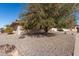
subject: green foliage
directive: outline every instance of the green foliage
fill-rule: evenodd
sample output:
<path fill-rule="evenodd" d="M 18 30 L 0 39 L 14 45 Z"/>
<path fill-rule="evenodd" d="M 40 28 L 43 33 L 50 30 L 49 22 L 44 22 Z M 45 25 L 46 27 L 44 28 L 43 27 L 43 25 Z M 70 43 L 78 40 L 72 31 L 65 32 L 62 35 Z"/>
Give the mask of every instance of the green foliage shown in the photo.
<path fill-rule="evenodd" d="M 7 27 L 4 31 L 9 34 L 12 34 L 13 32 L 13 28 L 11 27 Z"/>
<path fill-rule="evenodd" d="M 6 25 L 6 27 L 10 27 L 10 25 Z"/>
<path fill-rule="evenodd" d="M 74 3 L 70 4 L 72 3 L 68 4 L 67 3 L 65 4 L 66 3 L 62 4 L 58 4 L 60 3 L 56 4 L 56 3 L 50 4 L 44 3 L 46 4 L 42 4 L 38 3 L 40 4 L 29 4 L 28 9 L 26 8 L 26 12 L 27 10 L 29 11 L 24 13 L 21 15 L 21 19 L 24 20 L 25 18 L 26 22 L 25 25 L 24 25 L 26 29 L 32 29 L 30 30 L 35 29 L 36 30 L 40 29 L 44 29 L 46 33 L 50 28 L 54 27 L 61 28 L 70 28 L 74 27 L 76 23 L 74 22 L 76 21 L 74 16 L 73 18 L 73 13 L 74 13 L 78 10 L 79 6 L 79 4 L 72 4 Z"/>
<path fill-rule="evenodd" d="M 24 26 L 25 22 L 25 20 L 18 20 L 15 22 L 19 25 Z"/>

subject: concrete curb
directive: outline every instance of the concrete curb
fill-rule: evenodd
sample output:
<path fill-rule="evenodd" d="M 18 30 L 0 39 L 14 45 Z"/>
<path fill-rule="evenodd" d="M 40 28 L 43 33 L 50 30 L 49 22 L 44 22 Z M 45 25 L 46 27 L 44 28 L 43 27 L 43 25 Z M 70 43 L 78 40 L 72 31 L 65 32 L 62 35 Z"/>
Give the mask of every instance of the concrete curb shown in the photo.
<path fill-rule="evenodd" d="M 74 52 L 73 56 L 79 56 L 79 34 L 78 32 L 75 36 L 75 43 Z"/>

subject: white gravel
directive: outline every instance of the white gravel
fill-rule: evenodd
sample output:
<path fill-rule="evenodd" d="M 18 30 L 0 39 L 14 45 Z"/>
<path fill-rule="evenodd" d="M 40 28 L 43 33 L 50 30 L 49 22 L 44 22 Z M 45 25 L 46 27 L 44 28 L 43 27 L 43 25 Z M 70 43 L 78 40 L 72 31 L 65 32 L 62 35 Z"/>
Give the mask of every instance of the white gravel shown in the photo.
<path fill-rule="evenodd" d="M 24 56 L 71 56 L 72 55 L 74 51 L 75 39 L 74 35 L 68 34 L 64 34 L 61 33 L 57 34 L 55 36 L 47 37 L 46 36 L 42 37 L 34 37 L 26 36 L 25 38 L 21 39 L 18 38 L 18 35 L 14 34 L 10 35 L 4 34 L 0 34 L 0 44 L 6 44 L 6 43 L 15 45 L 19 52 L 19 55 Z"/>

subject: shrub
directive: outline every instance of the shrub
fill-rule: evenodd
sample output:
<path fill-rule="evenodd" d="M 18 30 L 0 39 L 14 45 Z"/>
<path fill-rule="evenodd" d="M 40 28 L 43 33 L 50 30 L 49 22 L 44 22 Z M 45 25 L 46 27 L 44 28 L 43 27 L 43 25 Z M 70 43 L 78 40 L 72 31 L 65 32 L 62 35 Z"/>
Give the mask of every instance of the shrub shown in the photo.
<path fill-rule="evenodd" d="M 12 34 L 13 32 L 13 28 L 11 27 L 7 27 L 4 31 L 6 32 L 4 33 Z"/>

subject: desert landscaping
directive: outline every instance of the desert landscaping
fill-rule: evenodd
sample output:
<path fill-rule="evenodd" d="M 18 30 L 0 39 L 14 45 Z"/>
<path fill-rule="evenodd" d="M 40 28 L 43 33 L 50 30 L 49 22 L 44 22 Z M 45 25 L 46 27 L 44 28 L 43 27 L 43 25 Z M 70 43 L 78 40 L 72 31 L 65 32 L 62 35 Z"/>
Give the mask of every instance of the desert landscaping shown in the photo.
<path fill-rule="evenodd" d="M 2 17 L 0 21 L 0 55 L 3 56 L 74 56 L 79 55 L 79 51 L 78 53 L 79 48 L 78 44 L 79 40 L 79 19 L 78 21 L 79 17 L 79 4 L 77 3 L 44 3 L 46 4 L 42 3 L 43 4 L 39 3 L 35 4 L 36 3 L 25 3 L 27 4 L 23 3 L 24 4 L 20 3 L 15 3 L 17 4 L 0 4 L 1 8 L 0 11 L 1 9 L 1 17 Z M 6 7 L 4 6 L 8 6 L 8 8 Z M 11 10 L 8 12 L 6 11 Z"/>
<path fill-rule="evenodd" d="M 74 52 L 75 38 L 75 34 L 74 36 L 75 32 L 73 35 L 69 33 L 67 34 L 62 33 L 64 32 L 54 32 L 53 36 L 52 33 L 50 37 L 50 34 L 47 38 L 47 36 L 38 36 L 40 37 L 34 36 L 30 36 L 26 35 L 25 38 L 20 38 L 20 40 L 17 34 L 6 35 L 8 34 L 0 34 L 0 45 L 4 44 L 8 44 L 13 45 L 15 46 L 18 52 L 18 55 L 21 56 L 47 56 L 45 55 L 50 56 L 72 56 Z M 4 55 L 8 55 L 6 54 L 1 54 Z"/>

